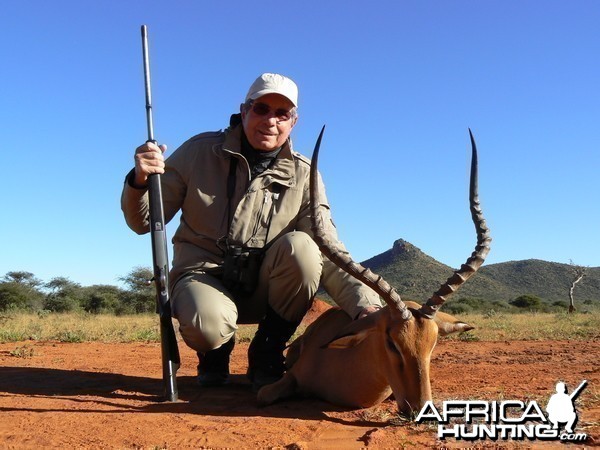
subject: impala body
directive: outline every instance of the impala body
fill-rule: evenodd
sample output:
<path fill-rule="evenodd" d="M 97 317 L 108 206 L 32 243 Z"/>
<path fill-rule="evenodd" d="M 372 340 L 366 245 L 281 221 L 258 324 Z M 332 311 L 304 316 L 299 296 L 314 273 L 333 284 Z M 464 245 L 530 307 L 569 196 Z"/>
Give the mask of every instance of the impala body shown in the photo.
<path fill-rule="evenodd" d="M 473 327 L 447 314 L 438 313 L 434 320 L 419 318 L 411 321 L 397 320 L 388 306 L 359 320 L 353 321 L 343 310 L 332 308 L 324 313 L 297 339 L 289 347 L 285 364 L 289 369 L 281 380 L 260 390 L 257 398 L 261 404 L 268 404 L 295 395 L 317 397 L 336 405 L 359 408 L 374 406 L 387 398 L 393 393 L 401 411 L 408 413 L 431 398 L 429 375 L 430 358 L 438 336 L 469 330 Z M 411 302 L 404 302 L 415 313 L 421 305 Z"/>
<path fill-rule="evenodd" d="M 474 140 L 471 134 L 473 155 L 471 168 L 470 199 L 471 212 L 478 238 L 476 249 L 461 268 L 457 270 L 423 306 L 413 302 L 403 302 L 398 294 L 385 280 L 351 260 L 346 253 L 338 252 L 332 244 L 324 239 L 318 203 L 319 194 L 316 185 L 318 152 L 323 130 L 315 148 L 311 170 L 311 201 L 314 238 L 324 254 L 340 267 L 377 291 L 388 306 L 359 320 L 353 320 L 343 311 L 335 308 L 325 312 L 290 346 L 286 360 L 288 370 L 282 379 L 261 389 L 258 394 L 259 404 L 268 404 L 293 395 L 314 396 L 337 405 L 353 407 L 367 407 L 375 405 L 386 399 L 393 392 L 400 411 L 407 413 L 420 409 L 431 398 L 430 361 L 438 336 L 473 329 L 470 325 L 438 310 L 448 296 L 457 290 L 482 264 L 488 252 L 491 239 L 479 205 L 477 182 L 477 154 Z"/>

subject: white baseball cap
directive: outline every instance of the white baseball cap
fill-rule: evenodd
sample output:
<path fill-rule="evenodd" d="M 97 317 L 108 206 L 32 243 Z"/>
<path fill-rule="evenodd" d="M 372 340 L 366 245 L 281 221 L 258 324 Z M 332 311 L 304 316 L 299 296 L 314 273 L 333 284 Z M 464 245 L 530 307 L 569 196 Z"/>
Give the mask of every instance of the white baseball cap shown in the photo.
<path fill-rule="evenodd" d="M 295 107 L 298 106 L 298 88 L 294 81 L 280 74 L 268 73 L 264 73 L 255 80 L 247 93 L 245 101 L 254 100 L 264 95 L 273 93 L 281 95 L 285 97 L 291 101 Z"/>

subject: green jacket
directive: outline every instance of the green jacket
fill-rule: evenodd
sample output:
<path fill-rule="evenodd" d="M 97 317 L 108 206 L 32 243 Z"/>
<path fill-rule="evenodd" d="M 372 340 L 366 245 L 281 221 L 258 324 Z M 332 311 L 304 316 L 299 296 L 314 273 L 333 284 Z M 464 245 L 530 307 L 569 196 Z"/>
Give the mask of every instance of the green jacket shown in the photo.
<path fill-rule="evenodd" d="M 309 183 L 310 161 L 292 150 L 290 141 L 286 142 L 271 167 L 250 182 L 250 167 L 241 153 L 241 125 L 223 131 L 204 133 L 193 137 L 178 148 L 166 161 L 166 169 L 161 179 L 166 222 L 170 221 L 178 211 L 182 212 L 179 226 L 173 237 L 174 250 L 171 285 L 184 273 L 196 269 L 209 270 L 217 268 L 223 263 L 223 253 L 217 244 L 218 239 L 226 236 L 229 242 L 256 248 L 263 247 L 284 234 L 293 231 L 303 231 L 312 236 L 309 207 Z M 377 294 L 324 258 L 322 284 L 331 297 L 352 317 L 356 317 L 363 307 L 380 304 Z M 149 210 L 147 190 L 134 188 L 127 177 L 122 194 L 121 205 L 128 226 L 139 235 L 149 232 Z M 330 240 L 338 244 L 341 251 L 347 251 L 338 239 L 321 179 L 321 187 L 321 207 Z M 227 189 L 231 158 L 237 158 L 235 189 L 231 201 L 228 200 Z M 273 211 L 270 227 L 267 226 L 272 207 Z"/>

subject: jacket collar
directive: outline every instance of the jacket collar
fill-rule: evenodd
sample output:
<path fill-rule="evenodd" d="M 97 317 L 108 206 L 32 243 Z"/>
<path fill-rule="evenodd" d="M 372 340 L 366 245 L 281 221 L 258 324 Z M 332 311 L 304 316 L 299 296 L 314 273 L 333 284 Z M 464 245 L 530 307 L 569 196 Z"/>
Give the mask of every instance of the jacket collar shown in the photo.
<path fill-rule="evenodd" d="M 296 184 L 296 172 L 291 140 L 288 137 L 272 166 L 256 178 L 264 177 L 272 181 L 277 182 L 286 186 L 292 186 Z M 241 147 L 242 125 L 240 124 L 225 130 L 225 139 L 222 145 L 222 150 L 228 153 L 232 153 L 246 162 L 246 166 L 248 165 L 246 160 L 241 153 Z"/>

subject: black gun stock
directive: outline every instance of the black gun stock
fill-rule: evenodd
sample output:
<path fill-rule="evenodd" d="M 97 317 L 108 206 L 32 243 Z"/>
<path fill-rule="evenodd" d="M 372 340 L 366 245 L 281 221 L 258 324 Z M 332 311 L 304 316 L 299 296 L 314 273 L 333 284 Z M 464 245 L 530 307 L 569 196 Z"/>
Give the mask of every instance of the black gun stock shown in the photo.
<path fill-rule="evenodd" d="M 150 229 L 152 245 L 154 280 L 156 289 L 157 309 L 160 320 L 161 351 L 163 380 L 166 401 L 176 402 L 178 398 L 178 394 L 176 378 L 176 373 L 180 365 L 180 357 L 174 328 L 171 317 L 171 305 L 169 295 L 169 278 L 167 244 L 160 174 L 152 174 L 148 177 L 149 191 L 149 203 Z M 146 111 L 148 134 L 148 142 L 156 143 L 153 130 L 151 94 L 148 49 L 147 27 L 143 24 L 141 28 L 142 38 L 143 58 L 146 100 Z"/>

